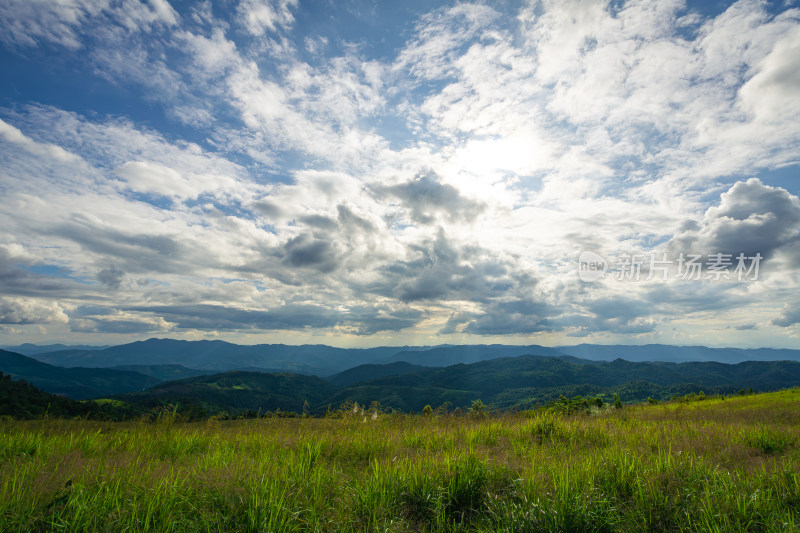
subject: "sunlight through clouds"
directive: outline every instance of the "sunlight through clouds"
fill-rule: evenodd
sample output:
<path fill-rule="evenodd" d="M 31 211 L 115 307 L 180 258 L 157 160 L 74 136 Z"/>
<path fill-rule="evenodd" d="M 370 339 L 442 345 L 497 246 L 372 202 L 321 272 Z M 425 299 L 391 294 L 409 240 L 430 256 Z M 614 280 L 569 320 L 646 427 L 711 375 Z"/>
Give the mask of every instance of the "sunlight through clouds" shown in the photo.
<path fill-rule="evenodd" d="M 0 6 L 0 43 L 6 72 L 0 104 L 0 321 L 21 340 L 47 338 L 106 343 L 164 333 L 185 339 L 222 335 L 233 341 L 316 340 L 342 345 L 457 343 L 683 342 L 690 331 L 694 342 L 786 346 L 796 343 L 800 252 L 800 99 L 800 9 L 792 3 L 741 1 L 712 6 L 701 2 L 631 0 L 500 3 L 322 5 L 298 0 L 249 0 L 182 4 L 160 0 L 89 2 L 14 1 Z M 586 249 L 607 258 L 654 254 L 756 254 L 764 257 L 759 279 L 742 283 L 666 279 L 580 281 L 578 258 Z M 719 319 L 756 324 L 747 330 L 728 330 Z"/>

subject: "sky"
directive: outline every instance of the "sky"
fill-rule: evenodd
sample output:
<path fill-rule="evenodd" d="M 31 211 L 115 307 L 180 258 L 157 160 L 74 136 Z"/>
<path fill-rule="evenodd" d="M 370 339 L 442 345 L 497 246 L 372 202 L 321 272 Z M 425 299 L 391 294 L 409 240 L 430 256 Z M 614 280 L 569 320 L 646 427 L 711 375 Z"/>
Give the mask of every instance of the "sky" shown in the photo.
<path fill-rule="evenodd" d="M 182 1 L 152 0 L 3 0 L 0 14 L 0 343 L 119 344 L 152 337 L 347 346 L 462 344 L 664 344 L 800 348 L 800 5 L 796 2 L 593 1 L 404 2 L 269 0 Z"/>

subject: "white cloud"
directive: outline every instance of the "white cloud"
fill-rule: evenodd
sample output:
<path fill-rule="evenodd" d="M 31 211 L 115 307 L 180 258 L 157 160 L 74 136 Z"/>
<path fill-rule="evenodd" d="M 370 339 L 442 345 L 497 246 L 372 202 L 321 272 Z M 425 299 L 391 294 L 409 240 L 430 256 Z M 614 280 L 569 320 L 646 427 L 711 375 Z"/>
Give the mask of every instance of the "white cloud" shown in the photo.
<path fill-rule="evenodd" d="M 260 36 L 269 31 L 275 32 L 278 28 L 283 28 L 291 26 L 294 20 L 291 10 L 297 7 L 298 0 L 242 0 L 239 4 L 238 9 L 239 15 L 248 31 L 253 35 Z"/>
<path fill-rule="evenodd" d="M 38 299 L 24 298 L 2 297 L 0 300 L 0 324 L 14 324 L 18 325 L 29 324 L 52 324 L 65 323 L 69 320 L 64 308 L 56 302 L 50 301 L 43 301 Z"/>
<path fill-rule="evenodd" d="M 73 49 L 78 49 L 81 45 L 78 29 L 86 20 L 97 15 L 109 5 L 108 1 L 85 0 L 81 1 L 19 0 L 9 0 L 0 3 L 0 23 L 4 29 L 0 34 L 0 39 L 7 43 L 22 46 L 37 46 L 40 41 L 52 42 Z"/>
<path fill-rule="evenodd" d="M 794 28 L 778 41 L 773 49 L 757 66 L 757 72 L 740 88 L 741 105 L 753 113 L 757 121 L 797 120 L 800 115 L 800 102 L 797 96 L 800 91 L 800 28 Z"/>
<path fill-rule="evenodd" d="M 8 0 L 0 4 L 0 22 L 5 30 L 0 33 L 0 41 L 19 46 L 34 47 L 43 42 L 52 43 L 71 49 L 77 49 L 83 46 L 84 33 L 91 24 L 97 25 L 99 18 L 105 17 L 130 31 L 148 30 L 153 24 L 176 25 L 180 17 L 166 0 L 130 0 L 112 3 L 108 0 Z"/>
<path fill-rule="evenodd" d="M 7 142 L 12 143 L 25 150 L 31 155 L 56 160 L 63 163 L 72 163 L 80 161 L 79 157 L 71 153 L 56 145 L 43 143 L 37 143 L 27 136 L 23 134 L 20 130 L 0 119 L 0 135 Z"/>
<path fill-rule="evenodd" d="M 188 8 L 156 0 L 114 3 L 4 3 L 0 15 L 8 29 L 0 39 L 11 51 L 33 46 L 59 46 L 90 75 L 117 85 L 148 110 L 127 118 L 69 112 L 43 105 L 2 110 L 0 125 L 1 248 L 27 254 L 20 264 L 59 265 L 58 291 L 67 296 L 64 310 L 74 331 L 129 335 L 210 327 L 215 313 L 225 317 L 223 330 L 312 326 L 341 335 L 396 331 L 427 338 L 443 328 L 456 340 L 508 334 L 521 341 L 533 333 L 585 335 L 661 335 L 693 306 L 691 291 L 736 304 L 749 298 L 767 307 L 764 335 L 792 321 L 788 300 L 776 297 L 779 283 L 796 288 L 790 258 L 800 255 L 795 236 L 796 196 L 747 178 L 800 160 L 797 93 L 798 11 L 770 14 L 767 4 L 741 0 L 712 18 L 688 11 L 682 2 L 533 1 L 514 14 L 498 6 L 465 3 L 438 8 L 407 22 L 400 46 L 345 41 L 339 35 L 300 35 L 298 2 L 245 0 L 235 5 L 231 21 L 210 3 Z M 758 289 L 670 286 L 657 313 L 647 309 L 655 300 L 653 286 L 580 285 L 573 259 L 581 249 L 649 251 L 680 240 L 706 246 L 755 241 L 772 248 L 778 271 Z M 0 280 L 54 281 L 7 262 L 0 266 Z M 700 308 L 690 321 L 714 312 Z"/>
<path fill-rule="evenodd" d="M 239 193 L 236 181 L 228 177 L 208 174 L 194 174 L 186 176 L 171 168 L 162 165 L 141 161 L 133 162 L 129 161 L 125 163 L 116 170 L 117 174 L 125 180 L 127 189 L 137 192 L 149 193 L 182 199 L 193 199 L 205 193 L 214 194 L 223 199 L 228 191 Z"/>
<path fill-rule="evenodd" d="M 161 317 L 155 317 L 124 311 L 114 311 L 113 313 L 96 315 L 82 315 L 69 321 L 70 331 L 81 333 L 147 334 L 158 333 L 164 333 L 173 329 L 176 325 L 165 320 Z"/>
<path fill-rule="evenodd" d="M 735 255 L 743 253 L 747 256 L 753 256 L 757 253 L 768 259 L 781 248 L 800 241 L 800 199 L 783 189 L 766 186 L 755 177 L 743 182 L 738 182 L 728 191 L 722 194 L 720 204 L 707 210 L 698 228 L 689 230 L 677 235 L 671 245 L 676 252 L 707 254 L 720 252 Z"/>

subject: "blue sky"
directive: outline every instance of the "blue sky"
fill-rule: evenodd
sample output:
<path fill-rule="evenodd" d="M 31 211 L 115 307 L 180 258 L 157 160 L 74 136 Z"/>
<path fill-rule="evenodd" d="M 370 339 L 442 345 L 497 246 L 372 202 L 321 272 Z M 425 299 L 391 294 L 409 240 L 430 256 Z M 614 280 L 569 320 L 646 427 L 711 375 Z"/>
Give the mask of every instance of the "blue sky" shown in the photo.
<path fill-rule="evenodd" d="M 570 1 L 489 3 L 240 1 L 218 2 L 8 0 L 0 5 L 0 342 L 118 343 L 155 336 L 242 342 L 320 343 L 344 346 L 459 343 L 654 343 L 796 347 L 800 336 L 800 185 L 800 9 L 795 2 Z M 579 258 L 590 250 L 608 263 L 607 276 L 586 282 L 579 273 Z M 705 269 L 699 279 L 686 279 L 678 265 L 680 256 L 698 255 Z M 759 275 L 739 280 L 734 272 L 737 255 L 759 264 Z M 719 253 L 729 258 L 722 280 L 706 270 Z M 624 277 L 626 257 L 641 264 L 640 278 Z M 666 280 L 649 267 L 657 256 L 669 263 Z"/>

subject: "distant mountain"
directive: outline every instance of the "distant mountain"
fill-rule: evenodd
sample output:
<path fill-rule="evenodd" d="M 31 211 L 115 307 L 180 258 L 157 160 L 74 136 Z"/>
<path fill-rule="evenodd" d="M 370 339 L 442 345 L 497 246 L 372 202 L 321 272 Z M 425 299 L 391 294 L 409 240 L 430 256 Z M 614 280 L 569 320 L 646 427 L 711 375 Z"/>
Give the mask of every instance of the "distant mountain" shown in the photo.
<path fill-rule="evenodd" d="M 227 411 L 232 414 L 243 411 L 263 412 L 278 409 L 300 413 L 306 401 L 311 405 L 320 405 L 338 389 L 330 383 L 317 377 L 286 373 L 272 374 L 236 371 L 190 378 L 161 384 L 142 392 L 124 394 L 115 396 L 116 399 L 147 407 L 152 407 L 165 404 L 188 404 L 206 410 L 208 414 L 215 414 L 221 411 Z"/>
<path fill-rule="evenodd" d="M 501 408 L 531 405 L 556 398 L 561 394 L 619 394 L 628 400 L 643 400 L 649 396 L 667 398 L 672 395 L 698 391 L 731 393 L 745 387 L 765 391 L 800 385 L 800 363 L 791 361 L 747 362 L 732 365 L 712 362 L 675 363 L 614 361 L 589 364 L 561 357 L 520 356 L 512 358 L 502 358 L 465 365 L 461 364 L 443 368 L 431 368 L 409 374 L 390 376 L 356 384 L 338 392 L 328 401 L 336 406 L 347 400 L 367 404 L 373 401 L 404 410 L 418 410 L 427 405 L 435 407 L 446 401 L 456 406 L 468 406 L 473 399 L 480 399 Z"/>
<path fill-rule="evenodd" d="M 75 350 L 88 351 L 101 350 L 109 347 L 110 346 L 74 345 L 55 344 L 45 345 L 39 345 L 28 343 L 16 346 L 0 346 L 0 349 L 29 356 L 34 355 L 58 351 L 69 350 Z"/>
<path fill-rule="evenodd" d="M 452 345 L 405 347 L 382 347 L 362 349 L 337 348 L 323 345 L 303 345 L 297 346 L 278 344 L 240 345 L 219 341 L 187 341 L 167 339 L 151 339 L 128 344 L 100 349 L 71 349 L 35 354 L 31 356 L 49 364 L 67 367 L 111 367 L 135 365 L 179 365 L 189 368 L 222 372 L 245 368 L 266 369 L 321 376 L 329 376 L 360 365 L 402 362 L 429 367 L 442 367 L 524 355 L 554 356 L 572 356 L 583 360 L 610 361 L 619 358 L 635 362 L 650 361 L 678 362 L 693 361 L 713 361 L 733 363 L 749 360 L 800 360 L 800 350 L 716 348 L 658 345 L 630 346 L 582 345 L 557 347 L 501 345 Z"/>
<path fill-rule="evenodd" d="M 178 364 L 186 367 L 225 371 L 246 367 L 272 369 L 325 376 L 359 365 L 383 359 L 399 351 L 412 351 L 417 348 L 407 347 L 398 348 L 386 347 L 363 349 L 348 349 L 319 345 L 238 345 L 220 341 L 189 341 L 166 339 L 150 339 L 99 350 L 66 350 L 35 355 L 38 360 L 51 364 L 61 366 L 109 367 L 136 364 L 145 365 Z"/>
<path fill-rule="evenodd" d="M 562 353 L 585 359 L 611 361 L 618 358 L 633 362 L 654 361 L 674 362 L 705 361 L 713 361 L 725 363 L 737 363 L 747 361 L 779 361 L 783 360 L 800 361 L 800 350 L 786 349 L 756 348 L 751 349 L 731 348 L 712 348 L 701 346 L 678 346 L 658 344 L 640 345 L 604 345 L 582 344 L 573 346 L 563 346 L 556 348 Z"/>
<path fill-rule="evenodd" d="M 441 346 L 412 351 L 399 351 L 385 359 L 383 363 L 402 361 L 422 366 L 433 367 L 444 367 L 459 364 L 467 364 L 504 357 L 513 357 L 525 355 L 559 356 L 565 354 L 560 349 L 534 345 L 528 346 L 504 345 L 458 345 L 456 346 Z"/>
<path fill-rule="evenodd" d="M 15 379 L 22 379 L 49 393 L 62 395 L 75 399 L 96 398 L 122 392 L 139 391 L 159 383 L 157 379 L 134 372 L 119 370 L 92 368 L 63 368 L 50 365 L 17 353 L 0 350 L 0 370 Z"/>
<path fill-rule="evenodd" d="M 573 346 L 546 347 L 534 345 L 523 346 L 501 345 L 471 345 L 435 347 L 411 352 L 398 352 L 388 357 L 384 362 L 403 361 L 423 366 L 449 366 L 461 363 L 465 364 L 505 357 L 514 357 L 522 355 L 559 356 L 565 355 L 592 361 L 612 361 L 616 359 L 622 359 L 633 362 L 659 361 L 668 362 L 714 361 L 725 363 L 737 363 L 747 361 L 776 361 L 785 360 L 800 361 L 800 350 L 759 348 L 755 349 L 725 348 L 711 348 L 700 346 L 678 346 L 657 344 L 645 345 L 604 345 L 582 344 Z"/>
<path fill-rule="evenodd" d="M 426 369 L 425 366 L 415 365 L 403 361 L 381 365 L 373 364 L 362 365 L 343 371 L 325 379 L 338 387 L 347 387 L 356 383 L 368 381 L 388 376 L 408 374 Z"/>

